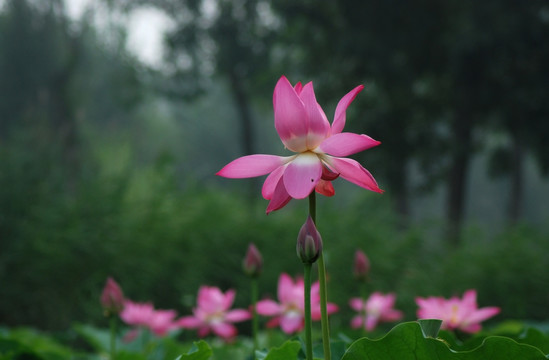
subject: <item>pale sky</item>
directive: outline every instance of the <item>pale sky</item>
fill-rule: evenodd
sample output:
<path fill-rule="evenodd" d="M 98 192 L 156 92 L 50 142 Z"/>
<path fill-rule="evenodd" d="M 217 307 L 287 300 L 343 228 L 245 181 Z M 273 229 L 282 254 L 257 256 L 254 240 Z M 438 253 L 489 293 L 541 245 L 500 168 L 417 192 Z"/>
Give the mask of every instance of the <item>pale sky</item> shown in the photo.
<path fill-rule="evenodd" d="M 157 9 L 149 7 L 133 11 L 129 16 L 114 13 L 104 14 L 112 17 L 115 21 L 127 26 L 128 32 L 128 38 L 127 45 L 128 49 L 139 57 L 144 62 L 152 66 L 159 66 L 162 55 L 163 48 L 162 41 L 162 35 L 172 24 L 169 17 Z M 65 0 L 68 15 L 73 19 L 78 20 L 88 6 L 94 6 L 98 9 L 101 9 L 101 1 L 95 0 Z M 100 27 L 105 24 L 97 18 L 96 25 Z M 101 15 L 99 18 L 105 18 Z"/>

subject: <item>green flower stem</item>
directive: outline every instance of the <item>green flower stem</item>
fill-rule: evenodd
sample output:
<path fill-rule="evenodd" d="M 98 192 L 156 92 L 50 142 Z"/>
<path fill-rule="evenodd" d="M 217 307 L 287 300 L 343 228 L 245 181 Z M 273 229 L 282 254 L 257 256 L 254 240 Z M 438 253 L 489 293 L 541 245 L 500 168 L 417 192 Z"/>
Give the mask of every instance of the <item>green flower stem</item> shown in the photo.
<path fill-rule="evenodd" d="M 321 323 L 323 343 L 324 353 L 324 360 L 331 360 L 330 340 L 329 329 L 328 317 L 327 310 L 327 299 L 326 280 L 326 276 L 323 252 L 321 252 L 318 261 L 318 268 L 320 289 L 321 315 Z"/>
<path fill-rule="evenodd" d="M 141 337 L 141 345 L 142 351 L 145 355 L 148 351 L 149 345 L 151 341 L 151 334 L 150 330 L 144 327 L 142 327 L 141 330 L 140 339 Z"/>
<path fill-rule="evenodd" d="M 367 294 L 367 289 L 366 282 L 364 281 L 359 281 L 360 285 L 360 297 L 363 302 L 363 307 L 360 312 L 360 316 L 361 316 L 363 321 L 362 328 L 362 333 L 363 337 L 366 337 L 367 333 L 366 328 L 366 319 L 367 311 L 366 313 L 365 303 L 368 299 Z"/>
<path fill-rule="evenodd" d="M 253 277 L 251 280 L 251 298 L 252 310 L 251 308 L 252 316 L 252 321 L 253 343 L 253 354 L 252 359 L 257 359 L 255 354 L 258 349 L 258 318 L 256 310 L 256 306 L 258 299 L 258 283 L 257 278 Z"/>
<path fill-rule="evenodd" d="M 316 193 L 314 190 L 309 196 L 309 214 L 311 217 L 316 227 Z"/>
<path fill-rule="evenodd" d="M 110 317 L 110 359 L 113 360 L 115 359 L 116 349 L 116 330 L 117 321 L 116 317 L 111 314 Z"/>
<path fill-rule="evenodd" d="M 313 360 L 312 343 L 312 329 L 311 306 L 311 272 L 312 264 L 304 264 L 304 282 L 305 320 L 305 333 L 306 355 L 306 360 Z"/>
<path fill-rule="evenodd" d="M 325 265 L 323 251 L 321 251 L 318 260 L 318 267 L 319 285 L 321 312 L 321 322 L 324 356 L 324 360 L 331 360 L 330 338 L 329 331 L 329 326 L 327 308 L 327 299 L 326 276 Z M 314 190 L 309 196 L 309 213 L 316 226 L 316 194 Z"/>

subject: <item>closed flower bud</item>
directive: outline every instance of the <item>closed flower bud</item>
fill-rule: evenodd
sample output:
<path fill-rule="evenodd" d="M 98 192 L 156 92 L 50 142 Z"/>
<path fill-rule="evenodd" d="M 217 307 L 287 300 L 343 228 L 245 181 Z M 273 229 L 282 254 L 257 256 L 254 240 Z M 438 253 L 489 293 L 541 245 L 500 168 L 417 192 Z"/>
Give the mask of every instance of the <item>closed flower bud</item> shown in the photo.
<path fill-rule="evenodd" d="M 315 262 L 318 258 L 322 249 L 322 241 L 320 233 L 318 232 L 314 223 L 310 215 L 307 220 L 300 230 L 298 235 L 297 244 L 296 248 L 298 256 L 304 264 L 311 264 Z"/>
<path fill-rule="evenodd" d="M 125 301 L 123 293 L 120 287 L 114 279 L 109 276 L 101 294 L 100 301 L 106 316 L 111 316 L 111 315 L 120 313 L 124 307 L 124 301 Z"/>
<path fill-rule="evenodd" d="M 355 251 L 354 268 L 354 275 L 357 280 L 362 281 L 366 281 L 370 270 L 370 263 L 368 258 L 364 252 L 360 250 Z"/>
<path fill-rule="evenodd" d="M 261 273 L 262 269 L 263 262 L 261 254 L 257 248 L 253 243 L 250 243 L 245 257 L 243 261 L 243 269 L 246 275 L 252 277 L 256 277 Z"/>

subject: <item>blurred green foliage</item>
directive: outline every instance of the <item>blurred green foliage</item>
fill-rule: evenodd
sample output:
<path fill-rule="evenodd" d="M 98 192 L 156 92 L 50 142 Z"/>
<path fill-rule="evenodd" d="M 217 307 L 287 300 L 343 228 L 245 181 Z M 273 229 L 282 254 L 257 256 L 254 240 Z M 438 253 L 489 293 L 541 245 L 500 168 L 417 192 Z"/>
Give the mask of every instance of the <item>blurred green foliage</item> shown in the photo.
<path fill-rule="evenodd" d="M 407 322 L 396 325 L 386 334 L 380 337 L 372 336 L 355 338 L 343 337 L 331 341 L 333 359 L 374 359 L 378 360 L 393 359 L 467 359 L 472 360 L 494 358 L 503 360 L 526 359 L 544 359 L 549 345 L 549 338 L 546 332 L 519 322 L 505 322 L 494 328 L 471 335 L 466 338 L 458 338 L 454 333 L 446 331 L 438 332 L 439 320 L 425 320 L 421 322 Z M 22 327 L 10 329 L 0 328 L 0 359 L 73 360 L 96 360 L 108 357 L 109 347 L 109 334 L 106 330 L 85 325 L 76 327 L 72 343 L 57 336 Z M 175 331 L 162 338 L 152 337 L 148 332 L 143 332 L 132 342 L 119 341 L 113 360 L 185 360 L 251 359 L 253 348 L 250 338 L 241 336 L 229 343 L 212 338 L 198 341 L 181 341 L 180 333 Z M 304 359 L 303 340 L 297 336 L 289 338 L 276 332 L 261 332 L 261 337 L 267 339 L 255 353 L 257 360 L 281 360 Z M 317 343 L 314 349 L 314 359 L 324 359 L 321 343 Z M 425 327 L 430 322 L 438 322 L 433 328 L 433 336 L 425 335 Z M 81 343 L 75 344 L 74 339 L 79 339 Z"/>

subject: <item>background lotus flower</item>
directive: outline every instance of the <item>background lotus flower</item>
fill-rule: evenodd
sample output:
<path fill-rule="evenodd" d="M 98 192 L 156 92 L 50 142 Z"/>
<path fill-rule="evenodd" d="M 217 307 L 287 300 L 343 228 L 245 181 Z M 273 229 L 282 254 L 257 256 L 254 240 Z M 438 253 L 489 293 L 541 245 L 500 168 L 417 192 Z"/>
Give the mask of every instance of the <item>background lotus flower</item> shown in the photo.
<path fill-rule="evenodd" d="M 257 248 L 253 243 L 250 243 L 247 250 L 242 266 L 245 274 L 251 277 L 255 277 L 259 276 L 262 270 L 263 262 L 261 254 Z"/>
<path fill-rule="evenodd" d="M 125 323 L 129 325 L 140 326 L 146 326 L 149 322 L 152 317 L 154 312 L 154 306 L 150 303 L 140 303 L 134 302 L 130 300 L 126 300 L 124 304 L 124 310 L 120 313 L 120 317 Z"/>
<path fill-rule="evenodd" d="M 354 260 L 354 267 L 353 272 L 356 279 L 360 281 L 367 281 L 370 270 L 370 262 L 368 258 L 364 252 L 360 250 L 356 250 Z"/>
<path fill-rule="evenodd" d="M 499 313 L 500 307 L 491 307 L 477 308 L 477 295 L 476 290 L 472 289 L 465 292 L 462 299 L 455 297 L 448 299 L 440 297 L 416 298 L 416 302 L 419 307 L 417 314 L 418 319 L 429 319 L 427 318 L 439 319 L 443 321 L 441 328 L 449 330 L 457 329 L 469 333 L 474 333 L 481 330 L 481 322 Z"/>
<path fill-rule="evenodd" d="M 288 274 L 282 273 L 279 278 L 278 287 L 277 292 L 279 303 L 269 299 L 262 300 L 257 303 L 256 308 L 257 313 L 266 316 L 274 317 L 267 323 L 267 327 L 273 327 L 280 326 L 285 333 L 290 334 L 303 330 L 304 324 L 304 284 L 303 279 L 299 278 L 294 281 Z M 311 298 L 312 320 L 320 320 L 320 304 L 319 285 L 317 281 L 311 288 Z M 327 308 L 329 314 L 336 312 L 338 309 L 337 305 L 329 303 Z"/>
<path fill-rule="evenodd" d="M 331 127 L 324 112 L 316 100 L 312 81 L 303 86 L 298 82 L 294 88 L 283 75 L 276 84 L 273 97 L 275 127 L 285 147 L 297 154 L 288 157 L 260 154 L 244 156 L 233 161 L 221 169 L 217 175 L 229 178 L 243 178 L 254 177 L 268 174 L 262 189 L 263 198 L 270 200 L 266 213 L 283 208 L 292 198 L 303 199 L 315 190 L 323 195 L 331 196 L 335 193 L 331 181 L 339 176 L 355 184 L 371 191 L 382 192 L 372 175 L 356 161 L 345 157 L 378 145 L 379 142 L 366 135 L 342 132 L 346 119 L 346 109 L 363 87 L 362 85 L 356 87 L 341 99 L 336 108 L 333 122 Z"/>
<path fill-rule="evenodd" d="M 251 315 L 249 311 L 241 309 L 237 309 L 229 310 L 233 304 L 235 296 L 235 290 L 228 290 L 225 294 L 218 287 L 201 286 L 198 293 L 197 306 L 193 310 L 193 316 L 186 316 L 178 320 L 178 324 L 183 328 L 194 329 L 198 329 L 198 335 L 202 337 L 206 336 L 211 332 L 228 341 L 237 335 L 237 328 L 230 323 L 238 322 L 250 319 Z"/>
<path fill-rule="evenodd" d="M 360 313 L 351 319 L 351 328 L 363 328 L 368 331 L 373 331 L 379 322 L 388 322 L 397 321 L 401 319 L 403 315 L 402 312 L 393 308 L 395 303 L 396 297 L 394 294 L 383 294 L 375 291 L 366 301 L 361 298 L 352 298 L 349 303 L 350 307 Z"/>
<path fill-rule="evenodd" d="M 116 281 L 112 278 L 108 277 L 100 298 L 100 301 L 104 311 L 107 316 L 120 313 L 124 307 L 124 296 L 122 290 Z"/>
<path fill-rule="evenodd" d="M 155 310 L 151 303 L 138 303 L 126 300 L 124 304 L 124 310 L 120 313 L 120 317 L 126 324 L 141 327 L 148 328 L 153 333 L 158 336 L 164 336 L 170 331 L 178 328 L 178 324 L 174 320 L 177 315 L 176 310 Z"/>

